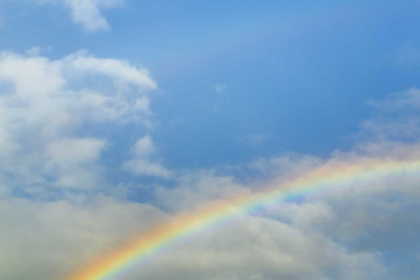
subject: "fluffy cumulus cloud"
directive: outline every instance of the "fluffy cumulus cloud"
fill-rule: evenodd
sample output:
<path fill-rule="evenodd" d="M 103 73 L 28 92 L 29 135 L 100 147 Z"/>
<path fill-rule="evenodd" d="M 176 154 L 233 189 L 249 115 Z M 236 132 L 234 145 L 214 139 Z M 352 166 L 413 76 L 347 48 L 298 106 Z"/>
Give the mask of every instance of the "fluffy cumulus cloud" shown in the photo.
<path fill-rule="evenodd" d="M 149 134 L 137 140 L 135 144 L 131 148 L 133 156 L 131 160 L 126 161 L 123 165 L 123 169 L 135 175 L 140 175 L 151 176 L 155 177 L 168 178 L 172 176 L 173 172 L 168 170 L 165 166 L 157 162 L 152 161 L 149 157 L 155 152 L 155 146 L 152 139 Z"/>
<path fill-rule="evenodd" d="M 4 51 L 0 57 L 0 151 L 2 160 L 0 164 L 0 275 L 6 279 L 60 279 L 97 258 L 108 254 L 134 236 L 138 236 L 155 225 L 169 221 L 180 212 L 191 211 L 203 203 L 227 200 L 237 195 L 247 195 L 265 188 L 278 187 L 285 182 L 312 172 L 325 172 L 339 167 L 389 159 L 397 161 L 420 160 L 420 149 L 418 129 L 419 111 L 419 91 L 415 89 L 391 95 L 382 100 L 369 102 L 375 112 L 372 118 L 363 122 L 358 143 L 349 151 L 336 150 L 326 159 L 309 155 L 287 154 L 270 158 L 262 158 L 234 168 L 259 174 L 255 180 L 241 180 L 227 169 L 169 171 L 159 160 L 159 146 L 153 141 L 149 91 L 156 89 L 157 85 L 147 71 L 120 60 L 98 58 L 82 51 L 57 60 L 40 57 L 35 51 L 28 57 Z M 125 274 L 126 279 L 240 279 L 259 280 L 263 279 L 326 280 L 400 279 L 400 275 L 418 275 L 419 225 L 420 175 L 403 172 L 394 175 L 354 181 L 343 188 L 284 202 L 250 213 L 244 213 L 223 223 L 204 228 L 154 255 L 145 263 L 137 263 Z M 111 161 L 116 162 L 111 168 L 141 176 L 167 178 L 151 185 L 149 203 L 132 202 L 106 190 L 118 188 L 106 176 Z M 115 128 L 115 133 L 131 122 L 145 129 L 126 145 L 123 159 L 102 160 L 103 155 L 118 144 L 107 132 Z M 135 187 L 140 177 L 133 176 L 133 182 L 124 182 Z M 402 261 L 389 261 L 390 256 L 399 256 Z"/>
<path fill-rule="evenodd" d="M 123 0 L 38 0 L 37 3 L 40 4 L 45 4 L 58 3 L 62 4 L 69 9 L 72 19 L 74 23 L 82 26 L 87 31 L 107 30 L 111 29 L 106 19 L 103 15 L 103 10 L 113 9 L 114 8 L 121 7 L 126 2 Z"/>
<path fill-rule="evenodd" d="M 147 156 L 154 153 L 155 149 L 153 141 L 149 134 L 137 140 L 133 147 L 133 151 L 135 155 L 140 157 Z"/>
<path fill-rule="evenodd" d="M 136 122 L 146 127 L 151 127 L 148 91 L 156 89 L 156 84 L 145 69 L 137 68 L 124 61 L 113 59 L 103 59 L 92 56 L 85 52 L 76 53 L 58 60 L 50 60 L 44 57 L 34 56 L 24 56 L 9 52 L 2 52 L 0 56 L 0 110 L 2 117 L 0 121 L 0 153 L 3 159 L 0 164 L 0 173 L 11 187 L 24 188 L 28 189 L 32 186 L 43 185 L 54 187 L 93 188 L 102 182 L 104 168 L 96 163 L 103 153 L 111 144 L 108 140 L 93 133 L 86 133 L 86 127 L 93 126 L 99 129 L 105 125 L 120 125 L 130 122 Z"/>

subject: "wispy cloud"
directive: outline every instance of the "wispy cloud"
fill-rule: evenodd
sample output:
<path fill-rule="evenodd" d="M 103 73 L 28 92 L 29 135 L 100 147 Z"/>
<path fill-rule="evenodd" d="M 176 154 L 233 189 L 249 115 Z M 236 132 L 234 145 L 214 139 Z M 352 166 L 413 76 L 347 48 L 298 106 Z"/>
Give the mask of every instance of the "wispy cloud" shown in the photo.
<path fill-rule="evenodd" d="M 405 44 L 397 49 L 395 53 L 395 61 L 398 66 L 408 69 L 411 69 L 420 66 L 420 50 L 413 45 L 411 44 Z"/>
<path fill-rule="evenodd" d="M 110 26 L 106 19 L 103 15 L 103 11 L 120 7 L 124 5 L 125 1 L 123 0 L 37 0 L 36 2 L 39 4 L 46 4 L 59 3 L 65 5 L 69 10 L 72 19 L 74 23 L 82 26 L 85 30 L 90 31 L 110 30 Z"/>
<path fill-rule="evenodd" d="M 148 159 L 131 159 L 133 160 L 126 161 L 123 166 L 123 169 L 132 173 L 135 175 L 152 176 L 165 178 L 169 178 L 172 174 L 168 169 L 159 163 L 153 162 Z"/>
<path fill-rule="evenodd" d="M 31 48 L 26 50 L 25 52 L 27 56 L 39 56 L 41 51 L 40 47 L 39 46 L 35 46 Z"/>
<path fill-rule="evenodd" d="M 216 84 L 214 88 L 215 92 L 215 93 L 220 94 L 224 93 L 225 92 L 227 88 L 227 84 L 221 83 L 217 84 Z"/>
<path fill-rule="evenodd" d="M 370 119 L 362 122 L 362 128 L 361 135 L 370 138 L 375 137 L 384 140 L 408 140 L 415 141 L 420 138 L 420 90 L 416 88 L 412 88 L 402 93 L 394 93 L 387 96 L 382 100 L 371 100 L 366 103 L 375 109 L 375 115 Z"/>

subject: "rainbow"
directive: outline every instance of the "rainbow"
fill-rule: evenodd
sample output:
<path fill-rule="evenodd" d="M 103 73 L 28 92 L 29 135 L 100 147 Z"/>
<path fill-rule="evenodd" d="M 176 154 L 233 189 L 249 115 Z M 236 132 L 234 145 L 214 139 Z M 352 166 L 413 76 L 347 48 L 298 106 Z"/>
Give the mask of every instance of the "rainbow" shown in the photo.
<path fill-rule="evenodd" d="M 171 245 L 190 235 L 241 214 L 248 213 L 262 207 L 268 207 L 282 201 L 286 201 L 298 197 L 305 197 L 335 189 L 349 188 L 361 183 L 367 183 L 397 175 L 405 176 L 420 175 L 420 161 L 397 161 L 389 159 L 365 159 L 353 164 L 332 163 L 327 164 L 307 174 L 282 184 L 274 189 L 238 196 L 227 201 L 220 201 L 208 204 L 199 208 L 192 212 L 179 215 L 175 217 L 170 221 L 155 227 L 144 233 L 125 246 L 104 257 L 73 275 L 68 279 L 75 280 L 98 280 L 121 279 L 123 274 L 129 271 L 135 264 L 139 264 Z"/>

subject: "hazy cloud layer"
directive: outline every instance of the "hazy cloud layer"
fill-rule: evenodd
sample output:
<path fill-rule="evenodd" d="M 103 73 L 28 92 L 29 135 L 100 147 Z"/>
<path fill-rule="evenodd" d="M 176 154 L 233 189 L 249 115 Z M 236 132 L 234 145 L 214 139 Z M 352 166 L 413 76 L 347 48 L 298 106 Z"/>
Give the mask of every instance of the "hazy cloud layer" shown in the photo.
<path fill-rule="evenodd" d="M 13 198 L 6 200 L 0 200 L 0 217 L 2 229 L 0 233 L 0 245 L 2 249 L 0 256 L 0 274 L 7 279 L 23 280 L 28 279 L 62 279 L 65 274 L 75 269 L 81 263 L 88 261 L 104 249 L 121 244 L 132 234 L 146 229 L 158 221 L 165 220 L 165 215 L 161 211 L 151 206 L 125 202 L 119 202 L 105 196 L 96 196 L 85 203 L 78 201 L 72 203 L 64 200 L 52 202 L 34 202 L 24 199 Z"/>

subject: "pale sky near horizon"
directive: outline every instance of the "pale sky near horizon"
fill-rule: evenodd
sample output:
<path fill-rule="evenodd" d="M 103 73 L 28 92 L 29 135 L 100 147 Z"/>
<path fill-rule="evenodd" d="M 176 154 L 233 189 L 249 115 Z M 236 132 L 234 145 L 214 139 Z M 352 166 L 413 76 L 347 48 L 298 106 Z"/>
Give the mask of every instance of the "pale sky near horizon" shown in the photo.
<path fill-rule="evenodd" d="M 419 1 L 249 1 L 33 0 L 0 0 L 0 279 L 59 279 L 135 233 L 141 232 L 181 211 L 191 210 L 205 202 L 223 199 L 284 180 L 301 176 L 323 166 L 357 163 L 367 158 L 405 160 L 420 160 L 420 70 Z M 414 280 L 420 276 L 420 218 L 416 214 L 420 209 L 420 176 L 406 177 L 400 175 L 363 185 L 359 193 L 343 192 L 281 203 L 273 212 L 247 218 L 220 230 L 210 229 L 185 246 L 160 255 L 148 266 L 140 265 L 127 272 L 124 279 L 247 279 L 251 280 L 292 279 L 326 280 L 393 279 Z"/>

